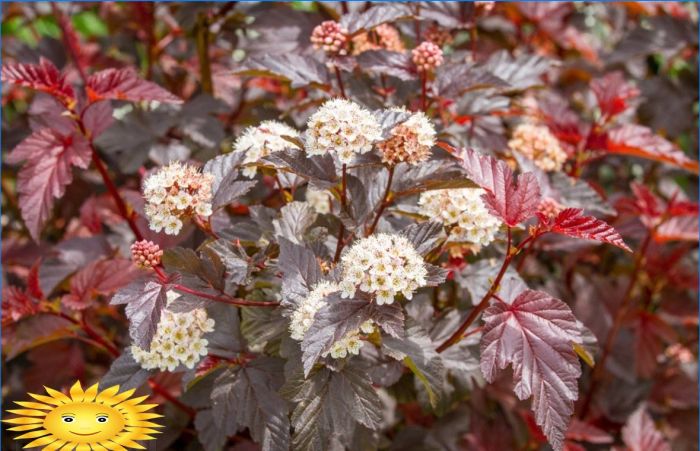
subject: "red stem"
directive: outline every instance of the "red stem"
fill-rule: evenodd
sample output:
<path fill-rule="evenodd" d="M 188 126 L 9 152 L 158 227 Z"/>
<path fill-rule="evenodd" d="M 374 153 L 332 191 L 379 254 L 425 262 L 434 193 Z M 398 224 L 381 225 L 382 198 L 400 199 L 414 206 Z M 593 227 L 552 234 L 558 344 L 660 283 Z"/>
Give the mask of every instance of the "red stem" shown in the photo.
<path fill-rule="evenodd" d="M 346 99 L 347 97 L 345 91 L 344 86 L 339 68 L 337 67 L 339 66 L 334 66 L 334 69 L 339 89 L 342 98 Z"/>
<path fill-rule="evenodd" d="M 421 75 L 421 93 L 422 111 L 426 113 L 427 107 L 427 72 L 422 70 Z"/>
<path fill-rule="evenodd" d="M 175 284 L 171 287 L 178 291 L 194 295 L 203 298 L 215 301 L 243 307 L 276 307 L 280 304 L 278 302 L 264 301 L 254 301 L 233 297 L 226 295 L 211 295 L 179 284 Z"/>
<path fill-rule="evenodd" d="M 498 274 L 487 292 L 475 308 L 473 308 L 468 316 L 456 331 L 444 342 L 437 348 L 437 352 L 442 352 L 462 339 L 464 333 L 469 327 L 478 317 L 481 312 L 487 308 L 489 301 L 498 290 L 500 282 L 512 260 L 523 248 L 528 243 L 539 235 L 539 233 L 530 236 L 524 240 L 514 249 L 512 247 L 512 232 L 510 227 L 507 228 L 507 244 L 506 255 Z"/>
<path fill-rule="evenodd" d="M 340 197 L 341 205 L 340 210 L 345 212 L 347 200 L 346 196 L 347 178 L 347 165 L 343 163 L 342 170 L 341 193 L 340 192 L 341 199 Z M 339 260 L 340 256 L 343 246 L 345 227 L 341 220 L 341 222 L 337 239 L 337 243 L 334 258 L 334 264 Z"/>
<path fill-rule="evenodd" d="M 390 195 L 394 172 L 394 166 L 390 166 L 388 169 L 389 173 L 386 188 L 380 205 L 376 215 L 370 227 L 364 236 L 370 236 L 374 231 L 384 211 L 389 204 L 388 200 Z"/>
<path fill-rule="evenodd" d="M 153 392 L 158 394 L 162 396 L 178 408 L 189 415 L 192 419 L 196 415 L 196 411 L 192 408 L 188 406 L 174 396 L 166 389 L 160 385 L 151 378 L 149 378 L 148 383 Z"/>

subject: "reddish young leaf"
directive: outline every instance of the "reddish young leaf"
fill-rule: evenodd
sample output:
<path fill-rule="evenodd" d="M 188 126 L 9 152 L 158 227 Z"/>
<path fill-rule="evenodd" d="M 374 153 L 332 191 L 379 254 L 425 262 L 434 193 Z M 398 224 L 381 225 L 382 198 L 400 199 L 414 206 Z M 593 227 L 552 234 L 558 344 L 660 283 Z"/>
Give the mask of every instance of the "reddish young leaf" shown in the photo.
<path fill-rule="evenodd" d="M 626 245 L 618 232 L 611 226 L 604 221 L 591 216 L 585 216 L 582 209 L 573 208 L 569 208 L 560 212 L 554 219 L 552 223 L 549 227 L 549 231 L 572 237 L 597 241 L 610 244 L 631 252 L 631 249 Z"/>
<path fill-rule="evenodd" d="M 15 84 L 51 94 L 59 99 L 63 103 L 67 105 L 74 102 L 75 93 L 72 86 L 66 81 L 65 77 L 54 65 L 51 61 L 42 57 L 38 65 L 19 63 L 12 63 L 3 65 L 1 75 L 2 81 L 8 83 Z"/>
<path fill-rule="evenodd" d="M 122 259 L 113 259 L 111 260 L 102 260 L 93 262 L 76 273 L 71 280 L 70 289 L 70 293 L 63 296 L 62 303 L 70 308 L 77 310 L 81 310 L 90 306 L 94 297 L 98 295 L 108 295 L 131 282 L 138 276 L 139 272 L 130 260 Z"/>
<path fill-rule="evenodd" d="M 500 218 L 503 222 L 512 227 L 533 216 L 537 210 L 541 197 L 539 184 L 532 173 L 524 173 L 519 176 L 516 183 L 513 172 L 506 163 L 489 156 L 483 155 L 472 149 L 460 149 L 455 155 L 462 159 L 461 164 L 471 180 L 487 191 L 483 198 L 491 213 Z"/>
<path fill-rule="evenodd" d="M 700 234 L 700 230 L 697 216 L 676 216 L 665 221 L 658 227 L 654 234 L 655 241 L 663 243 L 663 242 L 674 241 L 698 241 L 698 237 Z"/>
<path fill-rule="evenodd" d="M 630 451 L 670 451 L 671 447 L 664 437 L 655 427 L 653 420 L 645 410 L 644 406 L 640 406 L 628 419 L 625 426 L 622 429 L 622 437 L 625 444 Z"/>
<path fill-rule="evenodd" d="M 564 435 L 573 411 L 573 402 L 579 397 L 577 380 L 581 373 L 580 365 L 571 343 L 582 343 L 580 332 L 573 314 L 567 305 L 545 293 L 526 289 L 510 304 L 499 302 L 487 308 L 484 313 L 484 326 L 481 342 L 481 369 L 487 381 L 493 382 L 500 370 L 511 364 L 516 384 L 514 390 L 519 399 L 533 398 L 532 407 L 535 418 L 555 450 L 562 450 L 564 441 Z"/>
<path fill-rule="evenodd" d="M 617 115 L 625 111 L 629 106 L 628 101 L 635 98 L 639 95 L 639 90 L 633 85 L 626 81 L 622 72 L 617 71 L 606 74 L 605 76 L 592 80 L 590 85 L 591 89 L 595 96 L 602 114 L 609 118 Z"/>
<path fill-rule="evenodd" d="M 646 127 L 634 124 L 626 124 L 609 132 L 607 138 L 607 150 L 611 153 L 618 154 L 629 155 L 662 162 L 680 167 L 693 173 L 698 174 L 699 170 L 698 162 L 689 158 L 673 144 Z"/>
<path fill-rule="evenodd" d="M 139 78 L 136 72 L 133 68 L 127 67 L 128 68 L 117 69 L 111 68 L 95 73 L 88 78 L 86 89 L 90 101 L 93 102 L 104 99 L 112 99 L 132 101 L 156 101 L 170 103 L 182 103 L 181 99 L 154 83 Z"/>
<path fill-rule="evenodd" d="M 72 166 L 87 168 L 91 155 L 91 148 L 89 143 L 81 134 L 76 132 L 68 136 L 62 135 L 52 129 L 43 129 L 33 133 L 16 147 L 7 158 L 7 162 L 14 164 L 25 161 L 17 177 L 21 212 L 27 228 L 34 239 L 38 241 L 42 226 L 49 217 L 55 200 L 63 196 L 66 186 L 72 182 Z"/>
<path fill-rule="evenodd" d="M 39 305 L 27 292 L 17 287 L 5 285 L 2 290 L 2 300 L 1 304 L 2 310 L 2 323 L 5 324 L 17 321 L 26 316 L 34 315 L 39 312 Z"/>

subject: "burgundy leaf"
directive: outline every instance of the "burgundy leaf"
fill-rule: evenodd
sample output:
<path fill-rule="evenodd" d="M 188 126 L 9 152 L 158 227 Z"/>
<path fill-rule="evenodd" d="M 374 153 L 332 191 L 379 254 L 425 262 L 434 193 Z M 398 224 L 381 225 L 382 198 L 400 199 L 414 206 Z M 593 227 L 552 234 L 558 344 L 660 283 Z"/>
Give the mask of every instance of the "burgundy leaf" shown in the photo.
<path fill-rule="evenodd" d="M 82 112 L 82 118 L 86 129 L 92 139 L 95 139 L 111 126 L 114 121 L 113 110 L 109 101 L 99 101 L 87 105 Z"/>
<path fill-rule="evenodd" d="M 639 95 L 639 90 L 633 85 L 626 81 L 622 72 L 617 71 L 606 74 L 604 77 L 597 78 L 591 81 L 591 89 L 595 96 L 602 114 L 608 118 L 619 114 L 625 111 L 629 106 L 628 101 L 635 98 Z"/>
<path fill-rule="evenodd" d="M 614 245 L 623 249 L 631 252 L 631 249 L 626 245 L 618 232 L 611 226 L 604 221 L 591 216 L 585 216 L 582 209 L 573 208 L 569 208 L 562 211 L 555 217 L 551 226 L 550 231 L 572 237 L 597 241 Z"/>
<path fill-rule="evenodd" d="M 626 124 L 609 132 L 607 139 L 607 149 L 609 153 L 629 155 L 662 162 L 680 167 L 698 175 L 699 169 L 698 162 L 689 158 L 673 144 L 646 127 L 634 124 Z"/>
<path fill-rule="evenodd" d="M 625 426 L 622 429 L 622 437 L 625 444 L 631 451 L 670 451 L 671 447 L 660 432 L 656 429 L 653 420 L 645 410 L 644 406 L 640 406 L 628 419 Z"/>
<path fill-rule="evenodd" d="M 134 68 L 128 68 L 117 69 L 111 68 L 96 73 L 90 76 L 87 81 L 86 90 L 90 101 L 93 102 L 104 99 L 112 99 L 132 101 L 136 102 L 141 101 L 156 101 L 170 103 L 182 103 L 182 100 L 156 84 L 139 78 Z"/>
<path fill-rule="evenodd" d="M 106 295 L 110 294 L 134 280 L 139 274 L 137 269 L 130 260 L 122 259 L 116 259 L 95 261 L 76 273 L 71 280 L 70 289 L 70 293 L 63 296 L 62 301 L 63 304 L 75 310 L 81 310 L 90 306 L 93 299 L 96 295 Z"/>
<path fill-rule="evenodd" d="M 71 85 L 66 81 L 65 77 L 55 66 L 51 61 L 42 57 L 38 65 L 19 63 L 12 63 L 3 65 L 1 75 L 2 81 L 8 83 L 15 84 L 48 93 L 60 99 L 64 104 L 68 104 L 74 101 L 75 94 Z"/>
<path fill-rule="evenodd" d="M 150 350 L 151 341 L 156 333 L 161 314 L 167 303 L 166 293 L 170 288 L 170 284 L 163 284 L 158 281 L 145 279 L 139 279 L 118 291 L 113 297 L 110 304 L 115 305 L 126 304 L 125 312 L 130 324 L 129 329 L 131 338 L 135 344 L 145 350 Z"/>
<path fill-rule="evenodd" d="M 484 314 L 484 326 L 481 344 L 481 369 L 487 381 L 493 382 L 499 371 L 511 364 L 516 384 L 514 390 L 519 399 L 523 400 L 533 396 L 532 407 L 536 422 L 541 428 L 555 450 L 562 450 L 565 432 L 568 428 L 569 418 L 573 412 L 573 403 L 578 397 L 577 379 L 581 373 L 580 365 L 571 343 L 581 343 L 580 333 L 573 314 L 567 305 L 545 293 L 526 289 L 510 304 L 499 302 L 487 308 Z"/>
<path fill-rule="evenodd" d="M 491 213 L 500 218 L 503 222 L 512 227 L 533 216 L 537 210 L 541 198 L 539 184 L 532 173 L 521 174 L 516 183 L 513 172 L 506 163 L 489 156 L 481 154 L 472 149 L 461 149 L 456 155 L 462 159 L 461 165 L 466 171 L 470 179 L 487 191 L 483 198 Z"/>
<path fill-rule="evenodd" d="M 89 143 L 81 134 L 76 132 L 68 136 L 62 135 L 52 129 L 43 129 L 33 133 L 16 147 L 7 158 L 7 162 L 14 164 L 25 161 L 20 171 L 17 178 L 21 212 L 27 228 L 34 239 L 38 241 L 42 227 L 50 215 L 55 199 L 62 197 L 66 187 L 72 180 L 72 166 L 87 168 L 91 155 L 91 148 Z"/>

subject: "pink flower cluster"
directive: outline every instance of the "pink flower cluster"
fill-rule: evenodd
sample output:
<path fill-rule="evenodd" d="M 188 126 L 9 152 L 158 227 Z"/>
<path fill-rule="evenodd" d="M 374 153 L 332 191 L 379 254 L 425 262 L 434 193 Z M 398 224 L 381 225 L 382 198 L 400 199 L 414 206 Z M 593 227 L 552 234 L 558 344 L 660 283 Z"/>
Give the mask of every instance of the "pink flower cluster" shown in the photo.
<path fill-rule="evenodd" d="M 412 59 L 419 71 L 426 72 L 432 72 L 443 63 L 443 52 L 439 46 L 432 42 L 425 41 L 412 50 Z"/>
<path fill-rule="evenodd" d="M 141 240 L 132 244 L 131 251 L 132 260 L 138 267 L 145 268 L 151 268 L 159 265 L 160 264 L 163 253 L 159 246 L 151 241 L 145 240 Z"/>
<path fill-rule="evenodd" d="M 348 54 L 349 41 L 349 37 L 346 30 L 337 22 L 333 21 L 325 21 L 314 28 L 310 39 L 315 49 L 322 50 L 329 56 L 342 56 Z"/>

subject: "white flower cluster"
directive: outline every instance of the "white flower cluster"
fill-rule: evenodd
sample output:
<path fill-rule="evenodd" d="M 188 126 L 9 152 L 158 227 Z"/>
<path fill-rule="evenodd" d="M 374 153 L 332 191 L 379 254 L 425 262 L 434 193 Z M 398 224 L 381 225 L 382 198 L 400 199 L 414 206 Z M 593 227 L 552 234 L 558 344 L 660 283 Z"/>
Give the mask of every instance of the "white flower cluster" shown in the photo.
<path fill-rule="evenodd" d="M 131 351 L 134 358 L 146 370 L 156 369 L 172 371 L 182 364 L 191 370 L 207 353 L 208 340 L 203 338 L 204 334 L 213 331 L 215 322 L 209 317 L 204 309 L 196 309 L 187 313 L 174 313 L 166 309 L 162 311 L 160 320 L 149 351 L 144 350 L 136 345 L 131 345 Z M 178 298 L 179 294 L 171 290 L 167 292 L 168 304 Z"/>
<path fill-rule="evenodd" d="M 485 246 L 493 241 L 501 225 L 500 220 L 490 214 L 481 197 L 484 192 L 482 188 L 464 188 L 460 189 L 449 189 L 428 191 L 421 194 L 419 199 L 420 213 L 432 219 L 440 221 L 446 225 L 457 226 L 451 231 L 450 241 L 465 242 Z"/>
<path fill-rule="evenodd" d="M 325 214 L 330 213 L 333 196 L 329 190 L 318 190 L 308 187 L 306 193 L 306 200 L 318 214 Z"/>
<path fill-rule="evenodd" d="M 245 152 L 244 164 L 256 163 L 270 154 L 276 152 L 292 147 L 298 147 L 293 143 L 281 137 L 286 136 L 296 138 L 299 136 L 299 132 L 293 128 L 280 122 L 270 120 L 261 122 L 258 126 L 246 128 L 242 135 L 237 139 L 233 146 L 233 152 Z M 242 174 L 252 179 L 257 172 L 256 166 L 248 166 L 243 169 Z"/>
<path fill-rule="evenodd" d="M 375 117 L 367 110 L 355 103 L 344 99 L 333 99 L 324 103 L 309 119 L 307 124 L 308 128 L 306 132 L 307 144 L 307 154 L 312 155 L 321 155 L 331 152 L 336 155 L 343 164 L 350 164 L 356 154 L 362 154 L 371 150 L 373 143 L 381 139 L 381 127 Z"/>
<path fill-rule="evenodd" d="M 334 292 L 339 291 L 339 286 L 335 283 L 323 281 L 317 284 L 311 291 L 308 296 L 298 307 L 293 313 L 291 318 L 290 329 L 291 337 L 296 340 L 301 341 L 313 322 L 315 314 L 323 307 L 325 297 Z"/>
<path fill-rule="evenodd" d="M 324 356 L 330 355 L 333 359 L 339 359 L 347 357 L 349 355 L 358 355 L 364 343 L 364 342 L 361 338 L 360 332 L 367 334 L 372 333 L 374 329 L 374 324 L 372 320 L 368 320 L 361 324 L 359 329 L 349 332 L 342 338 L 334 343 L 328 353 L 324 354 Z"/>
<path fill-rule="evenodd" d="M 524 123 L 517 126 L 513 132 L 512 139 L 508 142 L 508 146 L 514 151 L 519 153 L 532 160 L 536 166 L 545 171 L 560 171 L 568 156 L 561 147 L 559 142 L 546 126 Z"/>
<path fill-rule="evenodd" d="M 157 171 L 145 179 L 143 187 L 143 193 L 146 201 L 145 212 L 149 220 L 149 227 L 154 231 L 159 232 L 164 229 L 165 233 L 171 235 L 178 235 L 183 225 L 183 219 L 197 215 L 206 217 L 212 215 L 212 190 L 213 174 L 202 173 L 195 167 L 175 161 Z"/>
<path fill-rule="evenodd" d="M 353 297 L 357 289 L 369 294 L 375 294 L 377 304 L 392 304 L 396 295 L 400 293 L 410 300 L 417 289 L 426 285 L 427 271 L 422 258 L 415 249 L 408 239 L 400 235 L 376 234 L 359 240 L 344 254 L 341 260 L 342 266 L 342 278 L 340 285 L 342 296 L 346 298 Z"/>
<path fill-rule="evenodd" d="M 291 337 L 298 341 L 303 340 L 306 333 L 310 328 L 313 323 L 315 315 L 325 304 L 324 298 L 330 294 L 340 290 L 339 285 L 333 282 L 321 281 L 311 291 L 307 297 L 292 314 L 290 325 L 290 329 Z M 373 321 L 369 320 L 363 323 L 359 329 L 349 332 L 342 338 L 333 344 L 332 348 L 328 352 L 324 354 L 324 357 L 329 355 L 334 359 L 344 358 L 351 354 L 357 356 L 364 342 L 361 338 L 360 332 L 365 333 L 371 333 L 374 329 Z"/>

